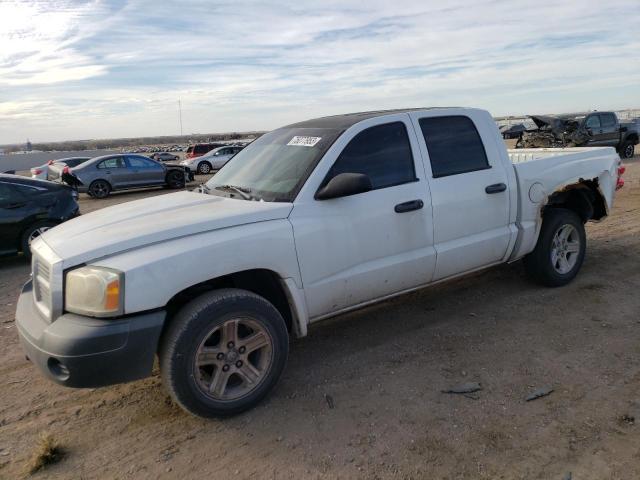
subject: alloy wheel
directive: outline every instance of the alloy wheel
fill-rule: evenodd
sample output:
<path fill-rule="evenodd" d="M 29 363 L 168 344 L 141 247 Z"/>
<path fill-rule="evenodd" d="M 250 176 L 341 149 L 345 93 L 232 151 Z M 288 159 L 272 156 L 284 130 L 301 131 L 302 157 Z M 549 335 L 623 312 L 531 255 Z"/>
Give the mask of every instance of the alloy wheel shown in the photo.
<path fill-rule="evenodd" d="M 202 393 L 211 398 L 220 401 L 235 401 L 247 395 L 258 387 L 268 374 L 273 363 L 273 341 L 267 330 L 262 327 L 257 321 L 249 318 L 233 318 L 213 328 L 204 338 L 197 350 L 194 360 L 194 376 L 197 384 Z"/>

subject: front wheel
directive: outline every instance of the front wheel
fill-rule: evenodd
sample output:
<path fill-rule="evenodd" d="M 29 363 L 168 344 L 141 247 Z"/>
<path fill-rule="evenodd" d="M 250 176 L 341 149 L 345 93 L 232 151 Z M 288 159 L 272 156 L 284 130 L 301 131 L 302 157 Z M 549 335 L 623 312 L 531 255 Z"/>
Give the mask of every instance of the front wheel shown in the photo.
<path fill-rule="evenodd" d="M 44 221 L 42 222 L 38 222 L 30 226 L 23 232 L 21 240 L 21 250 L 26 259 L 31 259 L 31 251 L 30 249 L 31 243 L 45 232 L 56 225 L 54 222 Z"/>
<path fill-rule="evenodd" d="M 530 277 L 537 282 L 547 286 L 556 287 L 565 285 L 575 278 L 582 265 L 586 250 L 586 236 L 583 222 L 579 216 L 571 210 L 559 208 L 550 208 L 545 212 L 541 229 L 535 249 L 524 258 L 525 268 Z"/>
<path fill-rule="evenodd" d="M 181 172 L 174 170 L 175 171 L 170 171 L 167 175 L 166 179 L 166 183 L 169 188 L 177 189 L 178 188 L 184 188 L 186 180 L 185 179 L 185 174 Z"/>
<path fill-rule="evenodd" d="M 284 320 L 276 308 L 264 298 L 248 291 L 237 289 L 222 289 L 201 295 L 183 307 L 172 320 L 161 341 L 159 356 L 163 383 L 176 403 L 191 414 L 203 417 L 217 417 L 233 415 L 254 407 L 274 388 L 282 373 L 288 356 L 288 333 Z"/>
<path fill-rule="evenodd" d="M 197 167 L 197 173 L 200 174 L 209 174 L 212 170 L 212 166 L 209 162 L 205 161 L 200 163 L 199 163 Z"/>

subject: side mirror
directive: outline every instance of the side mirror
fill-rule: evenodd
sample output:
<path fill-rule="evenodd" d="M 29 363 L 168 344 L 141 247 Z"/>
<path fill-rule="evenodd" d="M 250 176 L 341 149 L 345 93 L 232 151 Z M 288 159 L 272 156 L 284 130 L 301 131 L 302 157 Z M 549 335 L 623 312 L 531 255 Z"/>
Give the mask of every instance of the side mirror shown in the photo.
<path fill-rule="evenodd" d="M 324 200 L 348 196 L 366 192 L 373 189 L 372 183 L 370 179 L 367 175 L 358 173 L 341 173 L 332 178 L 326 185 L 318 190 L 315 196 L 316 200 Z"/>
<path fill-rule="evenodd" d="M 624 126 L 621 126 L 620 128 L 620 132 L 622 132 L 623 133 L 628 131 L 628 127 Z"/>
<path fill-rule="evenodd" d="M 586 131 L 588 135 L 593 135 L 593 131 L 592 128 L 588 127 L 587 126 Z"/>

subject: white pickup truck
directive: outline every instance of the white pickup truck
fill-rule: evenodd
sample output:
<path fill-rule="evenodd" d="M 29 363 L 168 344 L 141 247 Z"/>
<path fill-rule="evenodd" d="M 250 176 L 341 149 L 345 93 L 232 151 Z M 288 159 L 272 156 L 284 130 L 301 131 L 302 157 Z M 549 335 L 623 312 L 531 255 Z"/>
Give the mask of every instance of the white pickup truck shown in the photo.
<path fill-rule="evenodd" d="M 158 355 L 163 383 L 179 406 L 200 417 L 236 414 L 255 405 L 273 388 L 285 368 L 290 336 L 305 337 L 310 323 L 489 266 L 524 258 L 525 269 L 537 281 L 549 286 L 562 286 L 573 279 L 583 263 L 586 244 L 584 223 L 603 219 L 610 211 L 619 177 L 619 158 L 613 148 L 521 149 L 507 152 L 492 117 L 482 109 L 436 108 L 350 114 L 310 120 L 274 130 L 250 144 L 200 189 L 149 198 L 103 209 L 72 220 L 49 231 L 32 244 L 32 280 L 25 285 L 17 306 L 16 320 L 21 341 L 28 357 L 54 382 L 73 387 L 95 387 L 147 377 Z"/>

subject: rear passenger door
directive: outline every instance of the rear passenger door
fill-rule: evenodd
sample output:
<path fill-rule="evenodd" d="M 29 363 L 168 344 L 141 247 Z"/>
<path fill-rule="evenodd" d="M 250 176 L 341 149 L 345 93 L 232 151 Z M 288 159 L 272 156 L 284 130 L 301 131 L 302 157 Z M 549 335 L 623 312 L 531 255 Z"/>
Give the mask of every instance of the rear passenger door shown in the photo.
<path fill-rule="evenodd" d="M 460 110 L 459 115 L 453 112 L 444 117 L 435 110 L 431 112 L 415 112 L 410 114 L 419 137 L 419 144 L 424 158 L 432 196 L 434 241 L 437 258 L 434 279 L 437 280 L 499 262 L 505 258 L 513 234 L 509 219 L 511 203 L 509 185 L 509 178 L 500 149 L 504 150 L 504 145 L 498 134 L 488 113 L 480 111 Z"/>
<path fill-rule="evenodd" d="M 113 156 L 98 163 L 97 168 L 100 178 L 107 180 L 113 188 L 118 188 L 127 187 L 131 185 L 133 181 L 131 173 L 126 167 L 123 156 Z"/>

